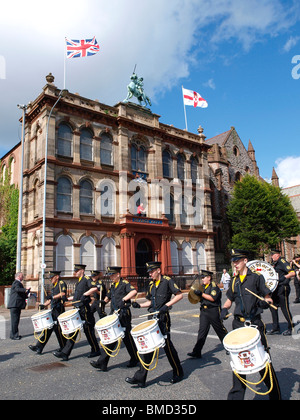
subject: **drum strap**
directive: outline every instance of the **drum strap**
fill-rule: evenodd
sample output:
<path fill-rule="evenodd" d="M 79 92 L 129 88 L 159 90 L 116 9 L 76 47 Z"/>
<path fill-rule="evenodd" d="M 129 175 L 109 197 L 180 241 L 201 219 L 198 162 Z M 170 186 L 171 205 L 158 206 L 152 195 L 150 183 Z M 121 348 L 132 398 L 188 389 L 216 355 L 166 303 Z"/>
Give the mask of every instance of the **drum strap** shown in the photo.
<path fill-rule="evenodd" d="M 239 279 L 236 283 L 237 287 L 238 295 L 240 299 L 240 305 L 241 311 L 243 315 L 246 320 L 253 320 L 253 317 L 256 311 L 255 307 L 254 309 L 250 312 L 252 313 L 247 313 L 242 294 L 241 289 L 241 283 Z"/>

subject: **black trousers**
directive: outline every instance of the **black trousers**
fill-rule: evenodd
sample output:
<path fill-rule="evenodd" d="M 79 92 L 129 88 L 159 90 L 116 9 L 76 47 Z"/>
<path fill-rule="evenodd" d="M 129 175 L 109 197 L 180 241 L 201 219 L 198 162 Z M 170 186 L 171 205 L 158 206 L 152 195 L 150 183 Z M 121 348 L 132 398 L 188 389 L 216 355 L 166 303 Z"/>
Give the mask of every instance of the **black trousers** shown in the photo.
<path fill-rule="evenodd" d="M 278 285 L 277 289 L 272 293 L 272 297 L 274 305 L 280 307 L 283 314 L 288 324 L 288 329 L 292 329 L 293 328 L 292 317 L 289 307 L 289 303 L 290 287 L 289 285 Z M 278 329 L 279 331 L 279 319 L 278 310 L 276 310 L 270 307 L 270 309 L 272 316 L 272 323 L 273 321 L 272 328 L 274 329 Z"/>
<path fill-rule="evenodd" d="M 91 312 L 89 305 L 85 306 L 81 306 L 78 308 L 81 319 L 84 321 L 83 328 L 87 340 L 91 347 L 91 352 L 99 352 L 100 348 L 96 337 L 94 328 L 95 324 L 95 320 L 93 315 Z M 69 356 L 74 346 L 76 339 L 78 335 L 79 331 L 74 335 L 76 336 L 71 335 L 73 339 L 67 339 L 65 345 L 61 350 L 65 355 Z"/>
<path fill-rule="evenodd" d="M 158 324 L 163 335 L 166 336 L 165 341 L 165 345 L 163 348 L 165 352 L 169 362 L 172 368 L 173 373 L 173 377 L 176 376 L 183 376 L 183 370 L 179 359 L 178 354 L 171 340 L 170 335 L 170 330 L 171 322 L 169 312 L 159 317 Z M 135 372 L 134 377 L 137 381 L 141 383 L 145 383 L 147 378 L 148 370 L 141 365 L 139 370 Z M 149 353 L 140 355 L 141 359 L 143 360 L 145 364 L 149 364 L 153 357 L 154 352 Z"/>
<path fill-rule="evenodd" d="M 228 333 L 221 320 L 220 319 L 220 311 L 219 307 L 212 307 L 210 308 L 202 308 L 200 313 L 199 328 L 198 334 L 197 341 L 193 349 L 193 352 L 201 356 L 201 351 L 204 345 L 211 325 L 222 343 L 224 338 Z"/>
<path fill-rule="evenodd" d="M 19 328 L 18 330 L 20 320 L 21 310 L 20 308 L 14 307 L 12 308 L 10 308 L 11 326 L 10 338 L 12 339 L 20 337 L 19 336 Z"/>
<path fill-rule="evenodd" d="M 245 393 L 246 389 L 246 385 L 241 382 L 233 372 L 233 385 L 228 395 L 228 400 L 243 400 Z M 273 387 L 272 391 L 268 395 L 270 400 L 281 400 L 281 393 L 279 385 L 275 371 L 271 362 L 270 366 L 273 383 Z M 258 319 L 252 321 L 252 324 L 256 325 L 261 335 L 261 341 L 266 351 L 269 353 L 267 341 L 265 333 L 265 326 L 259 317 Z M 233 329 L 244 327 L 243 323 L 236 319 L 235 318 L 232 324 Z M 264 382 L 268 390 L 271 388 L 270 374 L 267 374 L 264 380 Z M 265 373 L 265 369 L 262 369 L 259 373 L 262 378 Z M 242 379 L 246 379 L 246 375 L 240 375 Z"/>

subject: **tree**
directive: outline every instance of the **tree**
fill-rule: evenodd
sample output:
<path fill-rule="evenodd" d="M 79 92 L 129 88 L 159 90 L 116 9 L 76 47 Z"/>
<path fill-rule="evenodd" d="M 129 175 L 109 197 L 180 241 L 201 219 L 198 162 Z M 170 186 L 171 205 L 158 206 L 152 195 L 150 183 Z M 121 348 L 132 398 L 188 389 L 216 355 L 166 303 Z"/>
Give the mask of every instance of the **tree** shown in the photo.
<path fill-rule="evenodd" d="M 0 179 L 0 224 L 1 228 L 0 233 L 0 284 L 10 284 L 14 277 L 16 265 L 17 232 L 18 226 L 18 208 L 19 192 L 15 185 L 10 185 L 10 175 L 6 173 L 5 179 Z"/>
<path fill-rule="evenodd" d="M 295 211 L 290 201 L 289 197 L 282 193 L 281 189 L 266 182 L 262 182 L 253 176 L 247 175 L 240 181 L 235 184 L 233 195 L 227 210 L 227 215 L 230 222 L 233 234 L 230 246 L 232 248 L 237 248 L 246 249 L 250 251 L 257 257 L 269 249 L 278 245 L 282 240 L 290 238 L 300 233 L 300 225 Z"/>

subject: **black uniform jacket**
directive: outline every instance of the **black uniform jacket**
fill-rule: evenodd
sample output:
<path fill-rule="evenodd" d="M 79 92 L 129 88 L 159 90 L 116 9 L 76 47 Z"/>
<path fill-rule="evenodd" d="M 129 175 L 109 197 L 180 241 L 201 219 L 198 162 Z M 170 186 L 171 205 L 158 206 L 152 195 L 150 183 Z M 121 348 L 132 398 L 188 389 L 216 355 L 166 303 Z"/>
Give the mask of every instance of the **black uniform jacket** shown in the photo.
<path fill-rule="evenodd" d="M 26 289 L 24 288 L 22 283 L 18 280 L 15 280 L 12 284 L 11 289 L 10 296 L 8 304 L 8 309 L 13 308 L 25 309 L 26 305 L 26 299 L 28 295 L 28 293 L 26 293 Z"/>
<path fill-rule="evenodd" d="M 171 300 L 172 294 L 176 294 L 181 291 L 173 279 L 167 276 L 161 276 L 161 280 L 158 282 L 151 280 L 148 287 L 146 298 L 151 301 L 151 305 L 148 310 L 151 312 L 155 312 L 162 308 L 165 304 Z"/>
<path fill-rule="evenodd" d="M 265 280 L 263 276 L 248 269 L 247 274 L 242 283 L 238 274 L 232 280 L 229 288 L 226 295 L 228 299 L 236 304 L 235 307 L 234 315 L 246 318 L 251 320 L 260 315 L 264 311 L 259 305 L 261 301 L 249 292 L 245 290 L 246 288 L 250 290 L 259 296 L 263 297 L 270 293 L 270 291 L 265 284 Z"/>
<path fill-rule="evenodd" d="M 135 289 L 128 281 L 121 278 L 119 282 L 115 283 L 112 283 L 111 287 L 107 294 L 107 296 L 111 301 L 111 313 L 112 313 L 120 308 L 122 301 L 123 298 L 130 292 Z M 131 302 L 127 300 L 126 304 L 129 308 Z"/>
<path fill-rule="evenodd" d="M 67 292 L 67 288 L 66 283 L 62 280 L 58 280 L 52 287 L 51 291 L 51 295 L 52 297 L 57 295 L 61 293 L 65 293 L 65 295 L 64 296 L 57 299 L 52 299 L 50 305 L 52 310 L 54 310 L 60 314 L 64 312 L 64 304 L 67 300 L 66 294 Z"/>
<path fill-rule="evenodd" d="M 210 308 L 216 307 L 220 307 L 221 303 L 222 293 L 220 289 L 214 281 L 211 281 L 205 288 L 203 293 L 211 296 L 214 300 L 213 302 L 204 298 L 201 299 L 201 308 L 209 309 Z"/>
<path fill-rule="evenodd" d="M 73 301 L 77 301 L 81 299 L 84 293 L 90 289 L 91 288 L 96 286 L 96 283 L 88 276 L 84 275 L 83 277 L 79 278 L 77 285 L 76 283 L 75 291 L 73 299 Z M 87 304 L 90 300 L 90 298 L 87 298 L 86 300 Z M 76 304 L 76 306 L 80 306 L 80 304 Z"/>
<path fill-rule="evenodd" d="M 282 257 L 281 257 L 275 262 L 273 262 L 273 266 L 275 270 L 278 274 L 279 278 L 279 285 L 288 285 L 290 281 L 290 279 L 286 279 L 285 276 L 293 270 L 289 263 Z"/>

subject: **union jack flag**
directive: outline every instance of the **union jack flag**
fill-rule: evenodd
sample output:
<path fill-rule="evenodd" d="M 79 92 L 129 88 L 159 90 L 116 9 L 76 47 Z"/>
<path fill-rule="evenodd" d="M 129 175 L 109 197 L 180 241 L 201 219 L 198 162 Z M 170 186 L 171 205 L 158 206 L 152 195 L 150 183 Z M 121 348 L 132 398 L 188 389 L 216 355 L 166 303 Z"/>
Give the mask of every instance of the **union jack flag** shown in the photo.
<path fill-rule="evenodd" d="M 65 38 L 66 40 L 66 48 L 67 58 L 87 57 L 95 54 L 99 51 L 100 47 L 96 40 L 95 36 L 91 39 L 77 40 L 73 40 Z"/>

